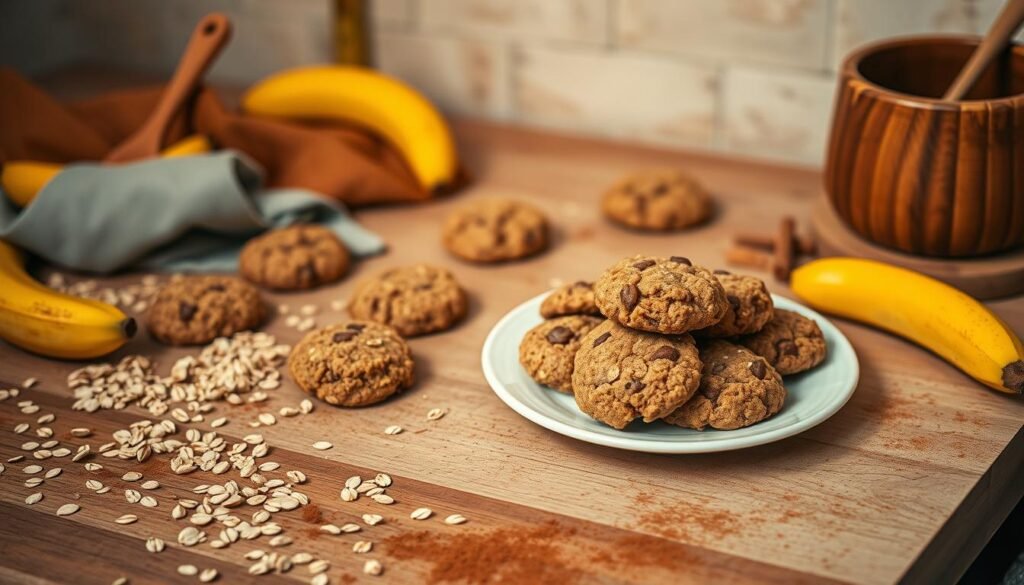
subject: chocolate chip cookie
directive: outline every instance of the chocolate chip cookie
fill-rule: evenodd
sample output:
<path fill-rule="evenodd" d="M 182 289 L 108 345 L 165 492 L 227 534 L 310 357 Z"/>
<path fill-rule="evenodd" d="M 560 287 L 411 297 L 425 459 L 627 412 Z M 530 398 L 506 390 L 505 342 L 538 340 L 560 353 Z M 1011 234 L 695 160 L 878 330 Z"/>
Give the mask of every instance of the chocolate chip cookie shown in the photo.
<path fill-rule="evenodd" d="M 810 369 L 818 365 L 825 359 L 827 351 L 825 339 L 819 327 L 815 321 L 792 311 L 775 309 L 773 317 L 759 332 L 739 339 L 740 343 L 764 358 L 782 375 L 790 375 Z"/>
<path fill-rule="evenodd" d="M 223 276 L 187 276 L 182 279 L 170 282 L 157 293 L 147 313 L 147 326 L 150 333 L 157 340 L 170 345 L 190 345 L 207 343 L 219 337 L 232 335 L 243 330 L 254 329 L 262 323 L 266 315 L 266 307 L 258 291 L 250 285 L 236 278 Z"/>
<path fill-rule="evenodd" d="M 637 418 L 650 422 L 670 414 L 687 401 L 696 391 L 700 380 L 701 362 L 692 337 L 687 334 L 666 336 L 629 329 L 609 320 L 595 327 L 583 339 L 575 358 L 572 386 L 577 404 L 582 411 L 594 418 L 619 430 Z"/>
<path fill-rule="evenodd" d="M 634 256 L 622 260 L 606 270 L 595 284 L 595 298 L 597 306 L 605 316 L 627 327 L 669 334 L 678 334 L 708 327 L 720 321 L 729 307 L 723 286 L 709 270 L 694 265 L 685 257 Z"/>
<path fill-rule="evenodd" d="M 780 374 L 763 359 L 745 348 L 722 340 L 712 340 L 701 348 L 700 355 L 703 365 L 701 382 L 697 393 L 679 409 L 664 418 L 665 422 L 683 427 L 701 430 L 708 426 L 722 430 L 731 430 L 753 425 L 776 413 L 782 408 L 786 395 Z"/>
<path fill-rule="evenodd" d="M 602 316 L 597 306 L 594 297 L 593 283 L 578 280 L 577 282 L 560 286 L 545 298 L 540 308 L 541 315 L 546 318 L 550 318 L 567 315 L 585 315 Z"/>
<path fill-rule="evenodd" d="M 239 262 L 240 273 L 246 280 L 268 288 L 283 290 L 307 289 L 338 280 L 349 270 L 350 256 L 344 245 L 330 229 L 316 225 L 294 225 L 284 228 L 271 230 L 248 241 L 241 251 Z"/>
<path fill-rule="evenodd" d="M 450 272 L 443 268 L 420 264 L 413 266 L 390 269 L 363 281 L 358 285 L 349 303 L 349 312 L 355 318 L 383 323 L 395 328 L 402 336 L 414 336 L 448 329 L 464 317 L 467 311 L 467 301 L 466 294 Z"/>
<path fill-rule="evenodd" d="M 574 368 L 574 358 L 581 345 L 582 338 L 604 320 L 600 318 L 582 315 L 570 315 L 547 320 L 527 332 L 519 346 L 519 361 L 532 378 L 539 383 L 567 393 L 572 393 L 572 375 Z"/>
<path fill-rule="evenodd" d="M 443 229 L 443 244 L 454 255 L 466 260 L 485 263 L 498 262 L 528 257 L 541 251 L 548 245 L 548 230 L 546 217 L 536 208 L 521 202 L 499 198 L 482 198 L 469 203 L 452 213 L 447 219 Z"/>
<path fill-rule="evenodd" d="M 710 217 L 712 209 L 711 198 L 697 181 L 683 173 L 673 169 L 656 169 L 631 175 L 620 181 L 605 193 L 602 202 L 602 211 L 609 219 L 628 227 L 641 230 L 660 231 L 685 229 L 702 223 Z"/>
<path fill-rule="evenodd" d="M 734 274 L 716 269 L 713 273 L 724 288 L 728 307 L 721 321 L 709 327 L 693 333 L 702 337 L 728 337 L 756 333 L 773 317 L 773 302 L 771 296 L 762 280 L 754 277 Z"/>
<path fill-rule="evenodd" d="M 350 407 L 370 405 L 382 401 L 395 393 L 411 386 L 414 380 L 414 364 L 409 347 L 393 328 L 377 323 L 353 321 L 334 325 L 308 333 L 293 349 L 288 360 L 288 368 L 296 383 L 305 391 L 332 405 Z"/>

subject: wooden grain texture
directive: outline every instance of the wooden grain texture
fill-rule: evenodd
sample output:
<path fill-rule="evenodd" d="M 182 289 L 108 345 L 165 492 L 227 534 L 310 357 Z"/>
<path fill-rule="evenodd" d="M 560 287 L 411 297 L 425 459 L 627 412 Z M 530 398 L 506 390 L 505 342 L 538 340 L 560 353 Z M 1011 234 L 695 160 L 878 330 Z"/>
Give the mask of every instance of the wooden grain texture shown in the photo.
<path fill-rule="evenodd" d="M 340 523 L 372 510 L 387 515 L 386 523 L 357 535 L 314 537 L 298 512 L 275 514 L 296 541 L 288 551 L 308 550 L 332 560 L 332 583 L 349 573 L 361 582 L 425 582 L 433 563 L 394 560 L 382 545 L 374 554 L 387 568 L 380 579 L 361 575 L 361 558 L 348 550 L 356 536 L 378 541 L 407 531 L 428 530 L 444 535 L 530 529 L 552 521 L 560 532 L 549 562 L 588 583 L 896 582 L 904 576 L 919 582 L 947 582 L 963 571 L 1024 489 L 1016 478 L 1023 461 L 1024 402 L 987 391 L 935 357 L 903 341 L 853 323 L 837 323 L 850 338 L 861 360 L 862 380 L 851 402 L 829 421 L 797 437 L 743 451 L 690 456 L 647 455 L 589 445 L 546 431 L 512 412 L 489 389 L 479 367 L 479 351 L 489 329 L 512 307 L 548 288 L 551 280 L 591 278 L 620 257 L 633 253 L 678 254 L 718 267 L 736 231 L 755 233 L 791 214 L 804 229 L 821 178 L 815 173 L 463 122 L 455 125 L 460 146 L 477 182 L 461 195 L 425 205 L 361 210 L 359 220 L 388 240 L 388 254 L 359 263 L 353 275 L 337 285 L 304 293 L 266 295 L 275 303 L 320 305 L 319 325 L 342 318 L 328 308 L 332 300 L 346 298 L 358 278 L 391 266 L 427 261 L 451 268 L 472 296 L 468 319 L 452 331 L 412 340 L 419 378 L 412 390 L 380 405 L 345 411 L 321 405 L 309 416 L 291 418 L 259 430 L 273 447 L 268 458 L 310 475 L 306 490 L 330 521 Z M 129 507 L 119 495 L 96 496 L 83 487 L 88 472 L 64 459 L 64 474 L 42 486 L 44 501 L 27 507 L 20 465 L 10 465 L 0 479 L 0 547 L 0 580 L 20 582 L 108 583 L 118 575 L 133 576 L 133 583 L 195 581 L 173 573 L 180 562 L 219 567 L 226 582 L 246 581 L 243 552 L 266 541 L 215 550 L 206 545 L 184 550 L 172 543 L 182 524 L 169 519 L 170 498 L 213 478 L 201 473 L 180 477 L 170 476 L 165 459 L 153 459 L 141 471 L 163 483 L 157 510 Z M 557 226 L 552 250 L 529 261 L 494 266 L 466 265 L 448 256 L 439 244 L 441 220 L 464 200 L 487 195 L 519 197 L 546 211 Z M 600 218 L 597 206 L 602 189 L 624 173 L 655 165 L 679 165 L 707 184 L 720 205 L 713 223 L 686 233 L 649 235 L 619 229 Z M 43 359 L 0 345 L 0 379 L 8 384 L 36 375 L 41 385 L 23 394 L 57 414 L 57 436 L 76 426 L 92 426 L 98 435 L 72 444 L 105 442 L 109 432 L 145 415 L 137 409 L 89 415 L 71 411 L 65 376 L 75 365 Z M 343 503 L 337 496 L 346 476 L 379 471 L 393 474 L 396 505 L 386 509 L 368 502 Z M 21 440 L 10 429 L 26 417 L 10 401 L 0 402 L 0 461 L 17 453 Z M 154 356 L 162 373 L 188 349 L 161 347 L 144 336 L 112 358 L 135 352 Z M 243 436 L 259 409 L 222 405 L 216 409 L 232 421 L 218 431 L 229 437 Z M 1018 298 L 991 304 L 1018 331 L 1024 329 L 1024 303 Z M 303 395 L 289 381 L 269 400 L 271 408 L 296 404 Z M 52 515 L 70 491 L 81 494 L 82 512 L 62 519 Z M 293 345 L 301 336 L 276 315 L 265 329 Z M 142 544 L 152 534 L 172 542 L 161 556 L 147 554 Z M 106 482 L 122 488 L 116 477 L 132 467 L 107 458 Z M 430 506 L 438 515 L 424 523 L 407 517 L 418 506 Z M 446 527 L 439 519 L 457 511 L 470 519 L 464 526 Z M 122 527 L 111 520 L 131 509 L 140 523 Z M 436 406 L 450 409 L 442 420 L 427 423 L 425 413 Z M 314 451 L 310 445 L 321 438 L 336 445 L 329 451 Z M 402 424 L 403 434 L 384 435 L 384 427 Z M 786 287 L 769 283 L 773 292 L 791 296 Z M 305 571 L 294 571 L 287 581 L 309 578 Z M 133 274 L 109 282 L 134 282 Z"/>
<path fill-rule="evenodd" d="M 826 164 L 825 187 L 838 213 L 856 232 L 876 243 L 908 253 L 949 258 L 976 256 L 1003 251 L 1024 244 L 1024 55 L 1024 47 L 1018 45 L 986 70 L 964 101 L 952 102 L 939 100 L 978 42 L 970 37 L 923 37 L 875 43 L 851 53 L 842 66 Z"/>

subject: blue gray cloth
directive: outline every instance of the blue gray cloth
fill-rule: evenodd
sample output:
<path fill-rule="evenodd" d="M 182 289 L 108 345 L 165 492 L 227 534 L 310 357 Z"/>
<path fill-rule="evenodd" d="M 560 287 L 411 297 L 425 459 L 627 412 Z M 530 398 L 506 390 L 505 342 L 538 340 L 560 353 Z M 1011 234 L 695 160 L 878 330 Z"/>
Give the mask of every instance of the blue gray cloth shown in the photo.
<path fill-rule="evenodd" d="M 60 266 L 88 272 L 108 273 L 127 268 L 161 271 L 203 271 L 230 272 L 236 270 L 238 253 L 247 239 L 267 229 L 299 222 L 318 223 L 333 230 L 356 257 L 383 252 L 385 244 L 377 235 L 361 227 L 339 202 L 299 189 L 262 190 L 262 170 L 246 156 L 230 150 L 211 154 L 176 158 L 153 159 L 124 165 L 72 164 L 55 176 L 23 211 L 15 208 L 5 196 L 0 203 L 0 238 Z"/>

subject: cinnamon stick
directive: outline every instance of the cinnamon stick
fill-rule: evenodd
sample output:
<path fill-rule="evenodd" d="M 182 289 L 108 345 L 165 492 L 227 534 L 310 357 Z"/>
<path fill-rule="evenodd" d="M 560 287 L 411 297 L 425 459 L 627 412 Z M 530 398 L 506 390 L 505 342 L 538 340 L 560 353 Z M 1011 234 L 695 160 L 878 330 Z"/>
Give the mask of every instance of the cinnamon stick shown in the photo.
<path fill-rule="evenodd" d="M 781 221 L 778 230 L 775 235 L 773 271 L 775 277 L 781 281 L 788 281 L 795 260 L 794 245 L 795 219 L 790 216 L 786 216 Z"/>
<path fill-rule="evenodd" d="M 731 266 L 748 268 L 760 270 L 767 270 L 771 267 L 773 255 L 768 252 L 748 246 L 736 245 L 730 248 L 726 251 L 725 258 L 726 263 Z"/>

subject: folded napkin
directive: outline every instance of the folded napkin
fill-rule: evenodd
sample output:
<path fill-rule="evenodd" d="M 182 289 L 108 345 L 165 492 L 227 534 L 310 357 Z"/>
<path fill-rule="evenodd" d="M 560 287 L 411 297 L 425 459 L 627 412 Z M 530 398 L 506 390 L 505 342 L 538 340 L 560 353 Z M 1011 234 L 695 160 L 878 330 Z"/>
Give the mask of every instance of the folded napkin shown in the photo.
<path fill-rule="evenodd" d="M 156 159 L 121 165 L 73 164 L 53 178 L 24 210 L 18 210 L 3 196 L 0 205 L 0 238 L 67 268 L 107 274 L 128 267 L 150 270 L 235 272 L 238 252 L 248 237 L 268 228 L 284 226 L 297 221 L 316 222 L 333 229 L 354 255 L 363 256 L 383 251 L 384 245 L 380 238 L 360 226 L 347 213 L 343 205 L 304 189 L 263 189 L 263 174 L 258 165 L 235 151 L 222 151 L 211 154 L 187 157 Z"/>

